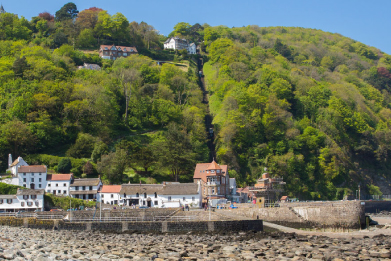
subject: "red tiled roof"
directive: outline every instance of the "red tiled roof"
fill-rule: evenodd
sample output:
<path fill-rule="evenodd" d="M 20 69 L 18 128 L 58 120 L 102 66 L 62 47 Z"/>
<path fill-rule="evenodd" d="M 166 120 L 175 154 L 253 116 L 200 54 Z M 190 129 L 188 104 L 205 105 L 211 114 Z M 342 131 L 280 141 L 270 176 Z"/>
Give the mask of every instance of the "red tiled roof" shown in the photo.
<path fill-rule="evenodd" d="M 70 174 L 48 174 L 47 177 L 47 181 L 67 181 L 72 179 L 72 173 Z"/>
<path fill-rule="evenodd" d="M 207 170 L 214 170 L 221 169 L 221 167 L 213 160 L 211 164 L 208 166 Z"/>
<path fill-rule="evenodd" d="M 18 173 L 38 173 L 38 172 L 42 173 L 46 173 L 47 170 L 45 165 L 32 165 L 28 166 L 20 166 L 18 169 Z"/>
<path fill-rule="evenodd" d="M 103 185 L 100 191 L 102 193 L 120 193 L 121 189 L 121 185 Z"/>
<path fill-rule="evenodd" d="M 281 199 L 281 201 L 289 199 L 288 198 L 288 196 L 282 196 Z"/>
<path fill-rule="evenodd" d="M 194 173 L 193 179 L 200 179 L 204 181 L 204 182 L 208 182 L 207 181 L 206 175 L 207 175 L 206 171 L 211 164 L 212 163 L 198 163 L 196 166 Z M 222 171 L 224 176 L 228 173 L 228 166 L 226 165 L 219 165 Z"/>

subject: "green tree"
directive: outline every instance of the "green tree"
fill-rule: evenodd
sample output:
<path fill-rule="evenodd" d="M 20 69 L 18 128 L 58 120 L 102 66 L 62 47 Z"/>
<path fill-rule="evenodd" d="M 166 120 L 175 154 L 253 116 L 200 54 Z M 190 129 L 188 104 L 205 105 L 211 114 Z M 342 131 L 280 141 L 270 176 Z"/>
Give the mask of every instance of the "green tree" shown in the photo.
<path fill-rule="evenodd" d="M 58 21 L 62 21 L 70 19 L 74 19 L 76 18 L 78 13 L 79 13 L 75 4 L 71 2 L 70 2 L 66 4 L 63 7 L 55 13 L 55 19 Z"/>
<path fill-rule="evenodd" d="M 129 156 L 127 151 L 123 149 L 117 149 L 115 152 L 111 152 L 106 155 L 102 155 L 101 159 L 97 165 L 98 172 L 104 174 L 106 178 L 110 181 L 111 184 L 116 183 L 120 183 L 120 184 L 124 182 L 124 172 L 129 162 Z"/>
<path fill-rule="evenodd" d="M 72 164 L 70 159 L 68 158 L 62 158 L 58 164 L 57 169 L 58 173 L 63 173 L 65 174 L 70 173 L 70 172 L 72 168 Z"/>

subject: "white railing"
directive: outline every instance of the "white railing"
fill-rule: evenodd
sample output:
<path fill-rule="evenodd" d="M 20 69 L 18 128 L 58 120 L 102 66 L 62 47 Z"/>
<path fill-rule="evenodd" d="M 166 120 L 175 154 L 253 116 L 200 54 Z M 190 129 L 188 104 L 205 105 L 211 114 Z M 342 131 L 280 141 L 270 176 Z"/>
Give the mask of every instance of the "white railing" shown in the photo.
<path fill-rule="evenodd" d="M 64 217 L 64 215 L 37 215 L 36 218 L 39 219 L 63 219 Z"/>
<path fill-rule="evenodd" d="M 22 212 L 21 213 L 17 213 L 16 216 L 16 217 L 20 218 L 27 217 L 35 217 L 36 219 L 37 215 L 36 213 Z"/>
<path fill-rule="evenodd" d="M 207 182 L 207 185 L 220 185 L 220 182 L 214 181 L 212 182 Z"/>
<path fill-rule="evenodd" d="M 93 217 L 87 218 L 72 218 L 67 217 L 64 221 L 75 222 L 82 222 L 86 221 L 99 222 L 113 222 L 132 221 L 144 221 L 143 218 L 137 217 L 104 217 L 100 218 L 98 215 L 98 217 L 92 218 Z"/>
<path fill-rule="evenodd" d="M 17 212 L 2 212 L 4 213 L 0 213 L 0 216 L 16 216 Z"/>
<path fill-rule="evenodd" d="M 186 221 L 195 220 L 195 216 L 169 216 L 171 217 L 163 216 L 155 216 L 154 218 L 153 216 L 153 221 Z"/>

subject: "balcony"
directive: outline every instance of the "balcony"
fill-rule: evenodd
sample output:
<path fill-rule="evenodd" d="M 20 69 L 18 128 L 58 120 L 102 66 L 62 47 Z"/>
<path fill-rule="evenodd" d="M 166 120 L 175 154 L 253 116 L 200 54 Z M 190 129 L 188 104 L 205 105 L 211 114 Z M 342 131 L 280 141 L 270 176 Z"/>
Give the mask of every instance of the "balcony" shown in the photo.
<path fill-rule="evenodd" d="M 211 186 L 215 186 L 220 185 L 220 182 L 218 181 L 209 181 L 211 182 L 207 182 L 206 185 Z"/>

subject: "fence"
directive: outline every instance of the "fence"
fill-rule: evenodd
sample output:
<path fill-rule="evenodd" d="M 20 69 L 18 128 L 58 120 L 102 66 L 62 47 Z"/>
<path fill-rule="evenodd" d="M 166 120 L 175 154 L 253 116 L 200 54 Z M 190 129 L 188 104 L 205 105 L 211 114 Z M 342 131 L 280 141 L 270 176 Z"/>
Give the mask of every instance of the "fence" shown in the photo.
<path fill-rule="evenodd" d="M 170 217 L 162 216 L 155 216 L 153 219 L 153 221 L 189 221 L 197 219 L 194 217 L 196 216 L 168 216 Z"/>
<path fill-rule="evenodd" d="M 72 222 L 86 222 L 84 221 L 93 222 L 113 222 L 132 221 L 146 221 L 142 218 L 138 217 L 99 217 L 92 218 L 94 217 L 88 218 L 71 218 L 67 217 L 63 219 L 65 220 L 63 221 Z"/>

